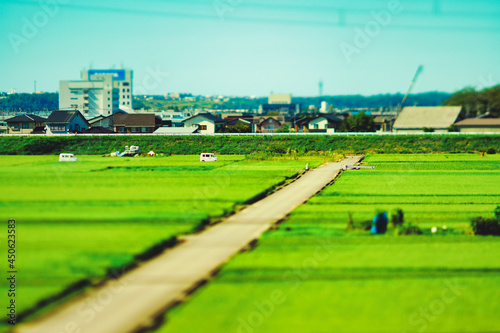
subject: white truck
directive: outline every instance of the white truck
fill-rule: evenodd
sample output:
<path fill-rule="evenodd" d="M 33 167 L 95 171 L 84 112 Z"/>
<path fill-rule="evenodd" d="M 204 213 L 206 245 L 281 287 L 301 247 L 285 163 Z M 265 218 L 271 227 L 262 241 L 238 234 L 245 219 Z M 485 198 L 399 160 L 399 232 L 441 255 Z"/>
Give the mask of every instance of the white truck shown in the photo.
<path fill-rule="evenodd" d="M 200 162 L 217 161 L 218 161 L 218 159 L 216 155 L 212 153 L 201 153 L 200 156 Z"/>
<path fill-rule="evenodd" d="M 59 162 L 72 162 L 77 161 L 77 158 L 73 155 L 75 154 L 67 153 L 61 153 L 59 156 Z"/>

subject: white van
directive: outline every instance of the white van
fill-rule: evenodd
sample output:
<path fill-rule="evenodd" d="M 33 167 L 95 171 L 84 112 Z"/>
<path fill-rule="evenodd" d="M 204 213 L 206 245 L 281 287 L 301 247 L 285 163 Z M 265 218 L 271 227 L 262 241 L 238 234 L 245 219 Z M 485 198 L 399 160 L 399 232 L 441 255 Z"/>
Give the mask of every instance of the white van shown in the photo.
<path fill-rule="evenodd" d="M 216 155 L 212 153 L 203 153 L 201 154 L 200 155 L 200 161 L 218 161 L 218 159 Z"/>
<path fill-rule="evenodd" d="M 75 154 L 67 153 L 61 153 L 59 156 L 59 160 L 60 162 L 71 161 L 77 161 L 77 158 L 73 155 Z"/>

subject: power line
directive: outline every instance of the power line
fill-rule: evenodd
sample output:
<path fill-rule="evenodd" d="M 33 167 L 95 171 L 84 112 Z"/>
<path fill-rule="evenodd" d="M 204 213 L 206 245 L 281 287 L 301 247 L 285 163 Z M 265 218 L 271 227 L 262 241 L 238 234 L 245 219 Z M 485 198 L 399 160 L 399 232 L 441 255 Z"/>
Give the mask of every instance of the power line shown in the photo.
<path fill-rule="evenodd" d="M 384 9 L 370 6 L 369 8 L 342 6 L 304 5 L 291 4 L 287 5 L 244 2 L 233 9 L 230 15 L 224 15 L 224 21 L 272 24 L 351 27 L 364 27 L 367 22 L 358 18 L 360 14 L 371 14 L 369 12 Z M 393 22 L 386 28 L 393 29 L 411 29 L 478 31 L 496 33 L 500 31 L 500 12 L 492 11 L 485 12 L 463 11 L 444 11 L 442 4 L 445 0 L 427 0 L 426 3 L 430 5 L 429 10 L 406 9 L 398 16 L 427 19 L 420 24 Z M 220 20 L 215 10 L 208 14 L 195 13 L 191 11 L 186 12 L 160 9 L 153 10 L 147 9 L 135 9 L 112 6 L 97 6 L 93 5 L 68 3 L 60 7 L 76 10 L 107 12 L 118 14 L 128 14 L 148 16 L 170 17 L 180 19 Z M 269 13 L 289 11 L 331 13 L 332 17 L 328 19 L 303 19 L 276 17 L 263 17 L 263 15 L 254 15 L 246 16 L 238 13 L 245 13 L 248 8 L 260 8 Z M 436 24 L 430 25 L 424 24 L 430 17 L 445 19 L 457 19 L 457 25 Z M 38 2 L 27 0 L 18 0 L 15 2 L 38 6 Z M 183 3 L 189 7 L 203 2 L 194 0 Z M 464 19 L 481 19 L 481 26 L 474 22 L 468 22 Z M 455 0 L 455 4 L 461 1 Z"/>

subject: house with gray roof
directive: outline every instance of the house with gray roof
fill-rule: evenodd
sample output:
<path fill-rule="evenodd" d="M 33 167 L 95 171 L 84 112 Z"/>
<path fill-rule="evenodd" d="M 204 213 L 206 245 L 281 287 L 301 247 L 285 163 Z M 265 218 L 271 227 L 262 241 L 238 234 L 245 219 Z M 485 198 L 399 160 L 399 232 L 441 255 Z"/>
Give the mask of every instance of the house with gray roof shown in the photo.
<path fill-rule="evenodd" d="M 153 113 L 130 114 L 124 113 L 116 113 L 112 115 L 113 119 L 113 124 L 115 132 L 120 133 L 141 133 L 150 134 L 162 126 L 162 119 L 158 116 Z"/>
<path fill-rule="evenodd" d="M 465 118 L 465 115 L 461 106 L 443 106 L 441 107 L 405 107 L 398 116 L 394 124 L 393 128 L 395 132 L 410 133 L 420 133 L 424 132 L 424 129 L 431 129 L 435 132 L 447 132 L 448 127 Z"/>
<path fill-rule="evenodd" d="M 5 120 L 7 127 L 7 134 L 44 134 L 45 123 L 47 119 L 33 114 L 28 114 L 24 115 L 19 115 Z"/>
<path fill-rule="evenodd" d="M 47 134 L 59 134 L 80 133 L 90 128 L 90 125 L 83 115 L 77 110 L 65 111 L 61 110 L 57 110 L 52 112 L 46 121 L 47 129 Z"/>

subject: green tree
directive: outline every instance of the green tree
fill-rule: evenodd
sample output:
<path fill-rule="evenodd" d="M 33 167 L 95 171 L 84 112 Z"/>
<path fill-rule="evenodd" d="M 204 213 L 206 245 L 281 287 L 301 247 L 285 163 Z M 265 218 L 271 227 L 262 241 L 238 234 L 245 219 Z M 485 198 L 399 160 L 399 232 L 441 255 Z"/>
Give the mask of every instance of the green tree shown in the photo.
<path fill-rule="evenodd" d="M 442 103 L 445 106 L 461 106 L 464 108 L 467 117 L 475 117 L 489 112 L 493 117 L 500 117 L 500 85 L 498 85 L 493 87 L 485 89 L 481 91 L 476 91 L 474 88 L 470 87 L 465 88 L 455 93 Z"/>
<path fill-rule="evenodd" d="M 341 132 L 375 132 L 375 126 L 373 118 L 369 115 L 362 112 L 356 115 L 345 118 L 342 123 L 339 130 Z"/>
<path fill-rule="evenodd" d="M 132 108 L 135 110 L 139 110 L 143 108 L 147 108 L 145 104 L 144 105 L 144 100 L 140 99 L 138 99 L 134 98 L 132 102 Z"/>
<path fill-rule="evenodd" d="M 275 131 L 275 133 L 289 133 L 290 131 L 289 125 L 285 124 L 283 126 Z"/>
<path fill-rule="evenodd" d="M 227 126 L 224 132 L 227 133 L 250 133 L 252 132 L 251 127 L 249 124 L 246 124 L 240 121 L 233 125 Z"/>

